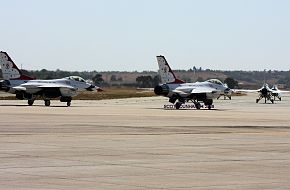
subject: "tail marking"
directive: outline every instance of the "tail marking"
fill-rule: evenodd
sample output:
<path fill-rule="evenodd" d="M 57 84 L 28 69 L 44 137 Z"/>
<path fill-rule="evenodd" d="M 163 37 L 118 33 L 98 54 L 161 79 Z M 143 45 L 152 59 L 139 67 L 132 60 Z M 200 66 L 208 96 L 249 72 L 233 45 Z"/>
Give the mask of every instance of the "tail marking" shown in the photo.
<path fill-rule="evenodd" d="M 157 56 L 157 60 L 159 68 L 159 73 L 161 78 L 161 82 L 164 83 L 176 83 L 180 84 L 181 83 L 186 83 L 183 80 L 177 79 L 174 73 L 171 69 L 169 65 L 164 56 L 160 55 L 161 56 Z"/>
<path fill-rule="evenodd" d="M 2 76 L 4 80 L 31 80 L 36 79 L 31 77 L 30 77 L 26 75 L 22 74 L 21 70 L 17 67 L 13 61 L 6 52 L 2 52 L 1 50 L 0 55 L 0 63 L 2 71 Z"/>

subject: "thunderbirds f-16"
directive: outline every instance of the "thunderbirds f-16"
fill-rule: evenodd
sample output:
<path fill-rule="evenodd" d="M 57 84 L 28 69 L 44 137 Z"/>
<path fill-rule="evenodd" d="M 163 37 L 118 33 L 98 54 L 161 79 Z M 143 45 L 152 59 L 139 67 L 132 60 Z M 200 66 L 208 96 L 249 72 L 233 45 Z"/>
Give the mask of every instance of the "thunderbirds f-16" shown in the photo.
<path fill-rule="evenodd" d="M 233 92 L 233 90 L 229 88 L 227 84 L 225 82 L 224 85 L 226 89 L 226 91 L 225 89 L 223 93 L 222 91 L 220 95 L 217 99 L 221 99 L 219 98 L 223 96 L 225 101 L 228 97 L 229 100 L 231 100 Z"/>
<path fill-rule="evenodd" d="M 2 71 L 2 76 L 4 80 L 0 81 L 0 89 L 9 93 L 16 94 L 16 98 L 22 100 L 28 100 L 28 105 L 32 106 L 34 102 L 37 97 L 41 97 L 44 101 L 46 106 L 50 106 L 50 100 L 56 98 L 60 98 L 60 102 L 66 102 L 68 107 L 71 105 L 72 97 L 77 95 L 78 92 L 88 90 L 86 91 L 91 91 L 98 90 L 99 88 L 86 81 L 82 78 L 78 76 L 71 76 L 59 79 L 47 80 L 35 80 L 34 78 L 24 75 L 17 67 L 7 53 L 0 51 L 0 63 Z"/>
<path fill-rule="evenodd" d="M 164 56 L 157 56 L 157 60 L 159 67 L 159 72 L 161 79 L 162 84 L 159 85 L 154 88 L 155 95 L 161 95 L 169 98 L 169 102 L 173 104 L 175 103 L 175 108 L 178 109 L 184 104 L 190 101 L 194 103 L 196 109 L 200 109 L 202 106 L 200 102 L 203 102 L 205 106 L 210 110 L 213 106 L 213 99 L 217 98 L 222 94 L 227 93 L 230 89 L 226 86 L 218 79 L 211 79 L 203 82 L 187 83 L 179 79 L 178 80 L 170 67 Z"/>
<path fill-rule="evenodd" d="M 277 86 L 275 84 L 271 89 L 267 83 L 265 83 L 261 88 L 256 90 L 253 90 L 237 89 L 233 91 L 238 92 L 253 93 L 257 93 L 259 94 L 257 100 L 256 98 L 256 103 L 259 103 L 260 100 L 264 99 L 264 101 L 266 104 L 268 100 L 269 101 L 273 104 L 276 99 L 276 98 L 281 101 L 281 95 L 284 93 L 290 93 L 290 91 L 283 91 L 279 90 Z"/>
<path fill-rule="evenodd" d="M 272 93 L 272 95 L 275 102 L 277 97 L 280 102 L 282 99 L 282 93 L 289 93 L 290 91 L 282 91 L 278 89 L 277 85 L 273 85 L 272 89 L 271 87 Z"/>

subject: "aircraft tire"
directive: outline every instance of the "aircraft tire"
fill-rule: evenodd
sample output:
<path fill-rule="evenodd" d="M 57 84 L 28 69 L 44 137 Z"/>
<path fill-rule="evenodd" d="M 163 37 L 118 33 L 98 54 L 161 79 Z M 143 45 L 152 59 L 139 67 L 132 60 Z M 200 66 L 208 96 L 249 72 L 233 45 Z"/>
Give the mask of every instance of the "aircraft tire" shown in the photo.
<path fill-rule="evenodd" d="M 181 102 L 177 102 L 175 105 L 176 109 L 180 109 L 180 108 L 182 104 Z"/>
<path fill-rule="evenodd" d="M 201 109 L 201 104 L 200 103 L 196 103 L 195 105 L 196 109 Z"/>
<path fill-rule="evenodd" d="M 45 100 L 45 106 L 50 106 L 50 102 L 51 104 L 50 100 Z"/>
<path fill-rule="evenodd" d="M 28 100 L 28 105 L 31 106 L 33 105 L 34 101 L 35 100 Z"/>
<path fill-rule="evenodd" d="M 67 102 L 67 107 L 70 107 L 71 106 L 71 102 Z"/>

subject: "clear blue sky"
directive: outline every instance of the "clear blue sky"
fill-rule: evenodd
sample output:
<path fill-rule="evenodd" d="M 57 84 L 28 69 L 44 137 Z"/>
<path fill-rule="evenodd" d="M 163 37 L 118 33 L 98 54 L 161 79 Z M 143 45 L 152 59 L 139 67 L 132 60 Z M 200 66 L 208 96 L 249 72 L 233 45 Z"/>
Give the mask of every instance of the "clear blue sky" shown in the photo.
<path fill-rule="evenodd" d="M 0 15 L 2 23 L 0 29 L 0 46 L 2 51 L 7 51 L 14 60 L 28 70 L 45 69 L 54 70 L 58 69 L 67 70 L 95 70 L 99 71 L 124 70 L 130 71 L 157 70 L 156 55 L 165 55 L 173 69 L 188 69 L 194 66 L 205 68 L 228 70 L 262 70 L 267 69 L 290 70 L 290 0 L 284 0 L 51 0 L 47 1 L 37 0 L 0 0 Z"/>

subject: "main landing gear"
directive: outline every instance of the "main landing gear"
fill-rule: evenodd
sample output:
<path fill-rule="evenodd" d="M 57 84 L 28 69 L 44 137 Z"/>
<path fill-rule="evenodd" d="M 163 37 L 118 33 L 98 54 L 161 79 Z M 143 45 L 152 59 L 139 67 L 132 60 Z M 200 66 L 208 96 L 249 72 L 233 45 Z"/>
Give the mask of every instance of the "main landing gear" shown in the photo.
<path fill-rule="evenodd" d="M 207 99 L 203 101 L 205 106 L 207 106 L 205 107 L 209 109 L 213 108 L 213 104 L 212 106 L 213 100 L 211 99 Z M 200 102 L 199 102 L 195 100 L 191 100 L 195 107 L 195 108 L 199 110 L 200 109 L 203 107 Z M 176 109 L 180 109 L 180 107 L 186 102 L 184 102 L 179 101 L 175 103 L 175 107 Z"/>
<path fill-rule="evenodd" d="M 50 106 L 51 102 L 50 100 L 44 100 L 45 104 L 45 106 Z M 67 102 L 67 107 L 70 107 L 71 105 L 71 101 L 67 101 L 66 104 Z"/>
<path fill-rule="evenodd" d="M 33 95 L 31 95 L 28 99 L 28 105 L 31 106 L 33 105 L 35 100 L 37 97 Z"/>
<path fill-rule="evenodd" d="M 68 97 L 62 96 L 60 99 L 61 102 L 66 102 L 68 107 L 71 106 L 71 102 L 72 98 L 70 97 Z"/>
<path fill-rule="evenodd" d="M 29 101 L 28 99 L 28 105 L 31 106 L 33 105 L 34 101 L 34 99 L 30 99 Z"/>
<path fill-rule="evenodd" d="M 274 99 L 265 97 L 259 97 L 256 99 L 256 103 L 259 103 L 260 100 L 264 98 L 264 102 L 266 105 L 267 100 L 271 101 L 272 105 L 274 103 Z"/>
<path fill-rule="evenodd" d="M 194 102 L 194 104 L 196 108 L 196 109 L 200 109 L 202 107 L 200 103 L 198 102 Z"/>
<path fill-rule="evenodd" d="M 180 109 L 180 108 L 183 103 L 181 102 L 176 102 L 175 107 L 176 109 Z"/>
<path fill-rule="evenodd" d="M 59 100 L 61 100 L 61 102 L 66 102 L 67 107 L 70 107 L 71 105 L 71 100 L 73 100 L 69 97 L 63 97 Z M 48 107 L 51 105 L 51 100 L 49 99 L 44 99 L 44 105 Z M 33 105 L 36 98 L 31 98 L 33 99 L 28 99 L 28 100 L 27 102 L 29 106 L 32 106 Z"/>
<path fill-rule="evenodd" d="M 44 100 L 45 104 L 45 106 L 50 106 L 51 103 L 50 100 Z"/>
<path fill-rule="evenodd" d="M 211 99 L 207 99 L 203 101 L 205 106 L 210 110 L 213 106 L 212 103 L 213 105 L 213 100 Z"/>

